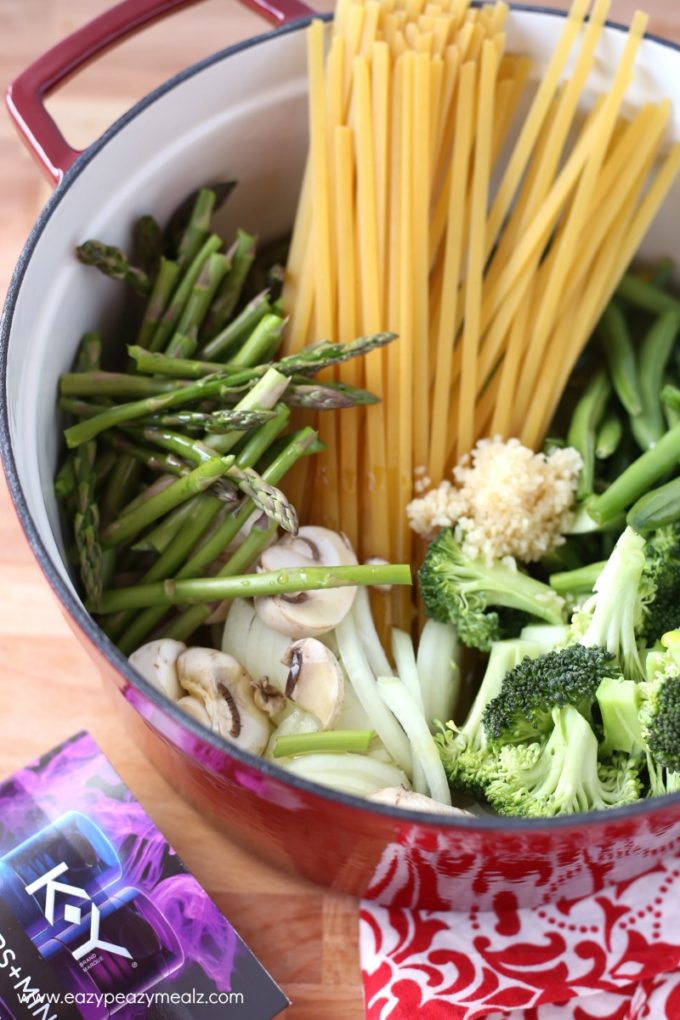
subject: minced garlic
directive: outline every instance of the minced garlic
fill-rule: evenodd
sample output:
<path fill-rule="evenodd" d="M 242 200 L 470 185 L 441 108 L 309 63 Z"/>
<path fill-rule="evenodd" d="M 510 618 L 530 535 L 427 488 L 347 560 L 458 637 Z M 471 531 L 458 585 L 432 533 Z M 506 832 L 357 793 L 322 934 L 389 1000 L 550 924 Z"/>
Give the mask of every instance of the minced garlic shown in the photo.
<path fill-rule="evenodd" d="M 564 541 L 563 534 L 569 527 L 582 458 L 574 448 L 555 449 L 547 455 L 533 452 L 516 439 L 505 440 L 497 438 L 480 440 L 470 455 L 464 457 L 453 470 L 454 483 L 446 480 L 422 497 L 414 499 L 405 509 L 412 529 L 421 535 L 428 535 L 443 527 L 454 526 L 457 539 L 467 555 L 489 562 L 509 557 L 522 562 L 537 561 Z"/>

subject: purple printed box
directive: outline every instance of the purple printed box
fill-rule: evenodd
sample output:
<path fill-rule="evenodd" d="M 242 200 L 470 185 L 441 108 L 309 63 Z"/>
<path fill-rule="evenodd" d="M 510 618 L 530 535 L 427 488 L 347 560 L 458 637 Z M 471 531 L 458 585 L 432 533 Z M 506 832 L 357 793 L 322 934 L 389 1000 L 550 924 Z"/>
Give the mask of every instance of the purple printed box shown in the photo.
<path fill-rule="evenodd" d="M 116 1020 L 188 1020 L 192 1018 L 235 1017 L 244 1020 L 268 1020 L 289 1005 L 286 998 L 140 806 L 90 736 L 81 733 L 0 785 L 0 1020 L 104 1020 L 115 1015 Z"/>

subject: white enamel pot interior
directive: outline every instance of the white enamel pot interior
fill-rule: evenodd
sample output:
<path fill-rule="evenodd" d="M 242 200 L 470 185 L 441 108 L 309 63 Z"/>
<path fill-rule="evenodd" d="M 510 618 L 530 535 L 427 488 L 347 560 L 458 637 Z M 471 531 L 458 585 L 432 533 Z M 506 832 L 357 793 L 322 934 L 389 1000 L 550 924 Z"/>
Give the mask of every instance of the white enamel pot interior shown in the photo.
<path fill-rule="evenodd" d="M 3 319 L 0 369 L 4 372 L 3 457 L 15 504 L 36 556 L 76 626 L 88 630 L 117 671 L 152 695 L 101 631 L 86 622 L 65 558 L 52 482 L 61 443 L 61 425 L 55 402 L 59 375 L 70 368 L 79 339 L 85 331 L 98 327 L 109 342 L 120 342 L 120 286 L 75 261 L 74 247 L 91 236 L 126 247 L 134 219 L 149 211 L 162 223 L 188 192 L 208 181 L 234 179 L 240 184 L 221 213 L 218 228 L 227 239 L 239 225 L 267 240 L 282 235 L 292 224 L 306 152 L 306 79 L 304 23 L 299 23 L 223 52 L 165 84 L 118 122 L 74 164 L 48 204 L 26 246 L 11 287 Z M 649 39 L 642 46 L 626 109 L 670 96 L 675 110 L 669 137 L 680 138 L 680 52 L 671 44 Z M 533 80 L 538 82 L 563 27 L 564 17 L 554 12 L 520 8 L 512 10 L 508 22 L 508 49 L 534 58 Z M 643 246 L 642 256 L 680 255 L 680 187 L 674 189 Z M 607 86 L 623 48 L 623 33 L 613 25 L 605 33 L 587 101 Z M 436 828 L 459 825 L 458 820 L 430 816 Z M 227 743 L 214 739 L 223 754 L 233 754 Z M 424 824 L 429 817 L 403 813 Z M 395 812 L 374 805 L 378 814 Z M 320 796 L 332 796 L 317 787 Z"/>

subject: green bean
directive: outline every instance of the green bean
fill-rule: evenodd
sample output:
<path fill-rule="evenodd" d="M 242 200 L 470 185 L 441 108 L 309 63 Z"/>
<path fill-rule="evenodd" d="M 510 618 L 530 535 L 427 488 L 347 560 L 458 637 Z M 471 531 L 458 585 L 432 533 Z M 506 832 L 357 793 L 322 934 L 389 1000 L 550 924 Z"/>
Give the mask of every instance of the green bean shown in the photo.
<path fill-rule="evenodd" d="M 680 314 L 680 301 L 663 289 L 651 282 L 643 281 L 631 274 L 626 274 L 619 285 L 617 293 L 619 297 L 631 304 L 643 310 L 660 315 L 670 310 Z"/>
<path fill-rule="evenodd" d="M 639 361 L 639 383 L 642 400 L 642 412 L 631 420 L 631 429 L 638 444 L 643 450 L 655 445 L 666 430 L 666 426 L 660 395 L 667 363 L 673 348 L 680 326 L 680 312 L 669 311 L 658 318 L 646 335 L 640 348 Z"/>
<path fill-rule="evenodd" d="M 614 411 L 610 411 L 605 416 L 597 431 L 595 446 L 595 457 L 599 460 L 605 460 L 612 456 L 618 448 L 623 436 L 623 426 L 620 418 Z"/>
<path fill-rule="evenodd" d="M 569 594 L 575 595 L 591 593 L 600 574 L 606 565 L 606 561 L 595 562 L 575 569 L 551 574 L 549 578 L 550 586 L 559 594 L 565 596 Z"/>
<path fill-rule="evenodd" d="M 588 504 L 589 513 L 600 524 L 606 523 L 633 505 L 639 497 L 671 470 L 675 469 L 680 459 L 680 424 L 664 434 L 656 445 L 643 453 L 622 472 L 604 493 L 590 500 Z"/>
<path fill-rule="evenodd" d="M 580 452 L 583 462 L 577 490 L 577 497 L 580 501 L 593 492 L 596 430 L 601 420 L 611 389 L 610 382 L 603 371 L 594 376 L 574 410 L 568 433 L 568 444 Z"/>
<path fill-rule="evenodd" d="M 644 494 L 631 508 L 627 516 L 627 523 L 641 534 L 663 527 L 680 519 L 680 478 L 676 478 L 662 486 Z"/>
<path fill-rule="evenodd" d="M 614 389 L 625 410 L 632 416 L 640 414 L 642 408 L 642 399 L 639 385 L 635 354 L 625 318 L 616 302 L 612 301 L 605 310 L 599 325 L 600 332 Z"/>
<path fill-rule="evenodd" d="M 663 257 L 658 261 L 654 267 L 649 281 L 655 286 L 661 288 L 665 288 L 671 282 L 675 269 L 675 261 L 669 257 Z"/>

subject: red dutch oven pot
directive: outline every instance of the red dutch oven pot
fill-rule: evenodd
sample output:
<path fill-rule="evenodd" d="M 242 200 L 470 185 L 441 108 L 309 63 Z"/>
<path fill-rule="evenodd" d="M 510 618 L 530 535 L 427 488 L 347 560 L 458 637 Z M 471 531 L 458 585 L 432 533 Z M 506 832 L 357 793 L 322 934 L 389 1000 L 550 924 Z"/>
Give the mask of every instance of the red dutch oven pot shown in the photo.
<path fill-rule="evenodd" d="M 314 882 L 390 904 L 436 908 L 488 907 L 500 891 L 512 889 L 521 905 L 587 893 L 594 882 L 620 881 L 641 872 L 672 850 L 680 837 L 680 794 L 624 808 L 551 821 L 426 815 L 376 805 L 303 781 L 203 730 L 140 677 L 84 610 L 68 572 L 52 485 L 61 436 L 55 402 L 58 375 L 69 367 L 80 335 L 97 325 L 114 335 L 119 291 L 105 279 L 95 278 L 72 257 L 75 245 L 91 235 L 125 245 L 130 222 L 150 210 L 162 221 L 189 191 L 210 179 L 234 178 L 241 182 L 218 227 L 227 233 L 240 224 L 265 238 L 279 236 L 292 223 L 306 149 L 306 83 L 304 29 L 313 12 L 300 0 L 241 0 L 276 26 L 275 30 L 223 51 L 183 72 L 146 97 L 82 154 L 70 148 L 44 106 L 45 97 L 65 79 L 118 40 L 193 0 L 126 0 L 45 54 L 9 87 L 6 103 L 19 131 L 56 188 L 25 246 L 7 296 L 0 338 L 0 441 L 3 461 L 15 507 L 35 555 L 75 631 L 97 663 L 134 737 L 173 786 L 222 822 L 234 838 L 274 864 Z M 680 109 L 680 59 L 676 48 L 657 39 L 644 43 L 631 103 L 673 94 Z M 546 10 L 513 7 L 508 23 L 509 45 L 534 57 L 537 79 L 562 28 L 563 16 Z M 674 252 L 680 223 L 680 195 L 672 195 L 646 247 L 647 255 Z M 612 25 L 606 43 L 614 65 L 622 44 L 622 32 Z"/>

